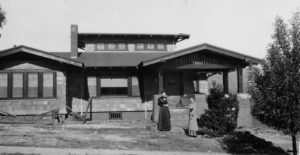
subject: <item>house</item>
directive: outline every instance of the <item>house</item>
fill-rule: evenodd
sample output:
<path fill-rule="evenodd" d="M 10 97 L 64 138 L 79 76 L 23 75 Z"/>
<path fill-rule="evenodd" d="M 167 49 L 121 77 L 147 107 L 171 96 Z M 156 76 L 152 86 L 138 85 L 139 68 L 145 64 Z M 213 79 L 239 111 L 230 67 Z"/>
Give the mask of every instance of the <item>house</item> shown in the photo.
<path fill-rule="evenodd" d="M 176 51 L 175 44 L 189 38 L 188 34 L 143 34 L 87 33 L 78 33 L 78 25 L 71 25 L 71 52 L 49 52 L 21 45 L 0 52 L 0 110 L 17 115 L 29 115 L 38 114 L 58 107 L 61 114 L 67 116 L 70 111 L 81 113 L 85 110 L 88 101 L 92 96 L 92 120 L 107 120 L 112 119 L 137 120 L 151 117 L 153 110 L 152 101 L 155 95 L 165 90 L 169 96 L 174 96 L 174 103 L 179 101 L 180 96 L 184 94 L 207 93 L 207 86 L 205 82 L 210 74 L 221 73 L 223 81 L 224 91 L 228 92 L 228 73 L 237 70 L 238 88 L 238 94 L 243 92 L 243 74 L 242 69 L 250 64 L 257 64 L 262 60 L 206 43 Z M 149 110 L 146 116 L 144 110 Z"/>

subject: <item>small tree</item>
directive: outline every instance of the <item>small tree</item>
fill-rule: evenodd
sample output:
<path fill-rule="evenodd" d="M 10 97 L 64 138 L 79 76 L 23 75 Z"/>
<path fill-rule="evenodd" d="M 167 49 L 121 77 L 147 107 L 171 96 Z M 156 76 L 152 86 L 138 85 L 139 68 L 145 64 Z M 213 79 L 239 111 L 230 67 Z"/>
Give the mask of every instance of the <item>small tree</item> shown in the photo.
<path fill-rule="evenodd" d="M 200 120 L 199 118 L 198 124 L 200 127 L 204 127 L 208 129 L 213 131 L 214 133 L 215 134 L 220 136 L 233 131 L 237 126 L 238 104 L 236 96 L 230 94 L 226 95 L 224 93 L 222 89 L 218 88 L 214 86 L 214 88 L 210 89 L 210 94 L 207 98 L 208 106 L 209 109 L 205 111 L 205 113 L 201 115 Z"/>
<path fill-rule="evenodd" d="M 277 17 L 275 21 L 275 31 L 272 37 L 273 41 L 269 46 L 267 56 L 262 68 L 262 73 L 254 71 L 252 76 L 253 78 L 249 93 L 251 94 L 254 105 L 252 109 L 252 115 L 263 123 L 275 129 L 283 131 L 291 135 L 293 143 L 293 151 L 294 155 L 297 155 L 296 139 L 296 135 L 299 130 L 300 124 L 300 13 L 295 13 L 290 21 L 290 25 L 286 24 L 282 18 Z"/>

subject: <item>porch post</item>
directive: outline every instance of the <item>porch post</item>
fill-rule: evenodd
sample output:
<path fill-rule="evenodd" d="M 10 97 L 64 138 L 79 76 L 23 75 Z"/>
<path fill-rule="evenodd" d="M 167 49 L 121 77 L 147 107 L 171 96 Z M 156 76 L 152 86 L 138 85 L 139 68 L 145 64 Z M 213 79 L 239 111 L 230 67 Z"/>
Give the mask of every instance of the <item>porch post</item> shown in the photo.
<path fill-rule="evenodd" d="M 159 91 L 158 89 L 159 93 L 158 91 L 159 95 L 163 90 L 164 89 L 163 86 L 163 71 L 164 70 L 160 69 L 158 71 L 158 77 Z"/>
<path fill-rule="evenodd" d="M 237 81 L 238 93 L 243 93 L 243 68 L 238 67 L 237 70 Z"/>
<path fill-rule="evenodd" d="M 223 71 L 222 78 L 223 76 L 223 85 L 224 93 L 228 93 L 229 92 L 228 81 L 228 71 Z"/>

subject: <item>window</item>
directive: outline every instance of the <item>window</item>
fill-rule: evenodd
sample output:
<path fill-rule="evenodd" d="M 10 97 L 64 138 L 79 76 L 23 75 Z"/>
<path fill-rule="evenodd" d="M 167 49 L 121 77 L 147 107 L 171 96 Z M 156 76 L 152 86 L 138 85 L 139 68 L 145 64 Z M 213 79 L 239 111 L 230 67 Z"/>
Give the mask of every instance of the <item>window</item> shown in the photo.
<path fill-rule="evenodd" d="M 4 99 L 33 98 L 51 98 L 56 97 L 56 73 L 54 72 L 7 72 L 5 73 L 0 73 L 0 99 Z"/>
<path fill-rule="evenodd" d="M 118 43 L 118 49 L 121 50 L 126 50 L 127 48 L 126 44 L 124 43 Z"/>
<path fill-rule="evenodd" d="M 44 73 L 43 76 L 43 97 L 54 97 L 53 88 L 54 85 L 53 80 L 53 73 Z"/>
<path fill-rule="evenodd" d="M 155 44 L 153 43 L 147 43 L 147 49 L 150 50 L 154 50 L 155 48 Z"/>
<path fill-rule="evenodd" d="M 0 98 L 7 98 L 8 96 L 8 74 L 6 73 L 0 73 Z"/>
<path fill-rule="evenodd" d="M 158 43 L 157 45 L 157 49 L 160 50 L 165 50 L 165 44 L 161 43 Z"/>
<path fill-rule="evenodd" d="M 139 86 L 138 79 L 137 77 L 132 77 L 132 89 L 131 87 L 132 92 L 132 96 L 140 96 Z"/>
<path fill-rule="evenodd" d="M 22 98 L 23 96 L 23 73 L 13 73 L 12 76 L 12 97 L 15 98 Z"/>
<path fill-rule="evenodd" d="M 89 96 L 103 96 L 101 95 L 108 96 L 140 96 L 139 84 L 138 79 L 136 76 L 125 77 L 117 76 L 109 76 L 105 75 L 104 77 L 100 77 L 92 76 L 87 78 L 87 80 Z"/>
<path fill-rule="evenodd" d="M 107 47 L 109 51 L 110 50 L 115 50 L 116 48 L 116 44 L 114 43 L 108 43 Z"/>
<path fill-rule="evenodd" d="M 142 43 L 137 43 L 136 45 L 136 49 L 139 50 L 144 50 L 144 44 Z"/>
<path fill-rule="evenodd" d="M 105 50 L 105 44 L 103 43 L 98 43 L 96 46 L 96 50 Z"/>
<path fill-rule="evenodd" d="M 28 73 L 28 85 L 27 94 L 28 98 L 37 98 L 38 96 L 38 73 Z"/>
<path fill-rule="evenodd" d="M 88 89 L 89 95 L 90 97 L 97 96 L 97 78 L 95 77 L 88 77 L 87 81 L 88 79 Z"/>
<path fill-rule="evenodd" d="M 101 78 L 101 85 L 100 83 L 101 89 L 101 95 L 127 95 L 128 93 L 128 82 L 127 78 Z"/>

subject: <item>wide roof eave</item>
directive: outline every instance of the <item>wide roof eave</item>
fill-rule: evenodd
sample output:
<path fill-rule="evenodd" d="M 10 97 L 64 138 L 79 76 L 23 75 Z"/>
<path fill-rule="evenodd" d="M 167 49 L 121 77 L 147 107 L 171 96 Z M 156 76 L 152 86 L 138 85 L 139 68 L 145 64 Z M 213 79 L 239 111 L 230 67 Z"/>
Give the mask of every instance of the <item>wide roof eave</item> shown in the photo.
<path fill-rule="evenodd" d="M 6 56 L 20 52 L 24 52 L 28 53 L 42 57 L 53 60 L 66 63 L 72 65 L 80 67 L 84 66 L 83 65 L 83 63 L 77 60 L 74 60 L 70 58 L 63 57 L 53 54 L 50 52 L 48 52 L 34 48 L 23 45 L 19 45 L 21 46 L 18 46 L 7 49 L 0 51 L 0 57 L 2 57 Z"/>
<path fill-rule="evenodd" d="M 209 50 L 219 54 L 222 55 L 239 59 L 246 61 L 247 63 L 258 64 L 262 62 L 262 59 L 257 58 L 250 56 L 237 52 L 223 48 L 213 45 L 206 43 L 202 43 L 204 44 L 201 44 L 187 48 L 171 53 L 167 55 L 144 61 L 143 64 L 143 66 L 147 66 L 161 62 L 178 57 L 188 54 L 204 50 Z"/>

